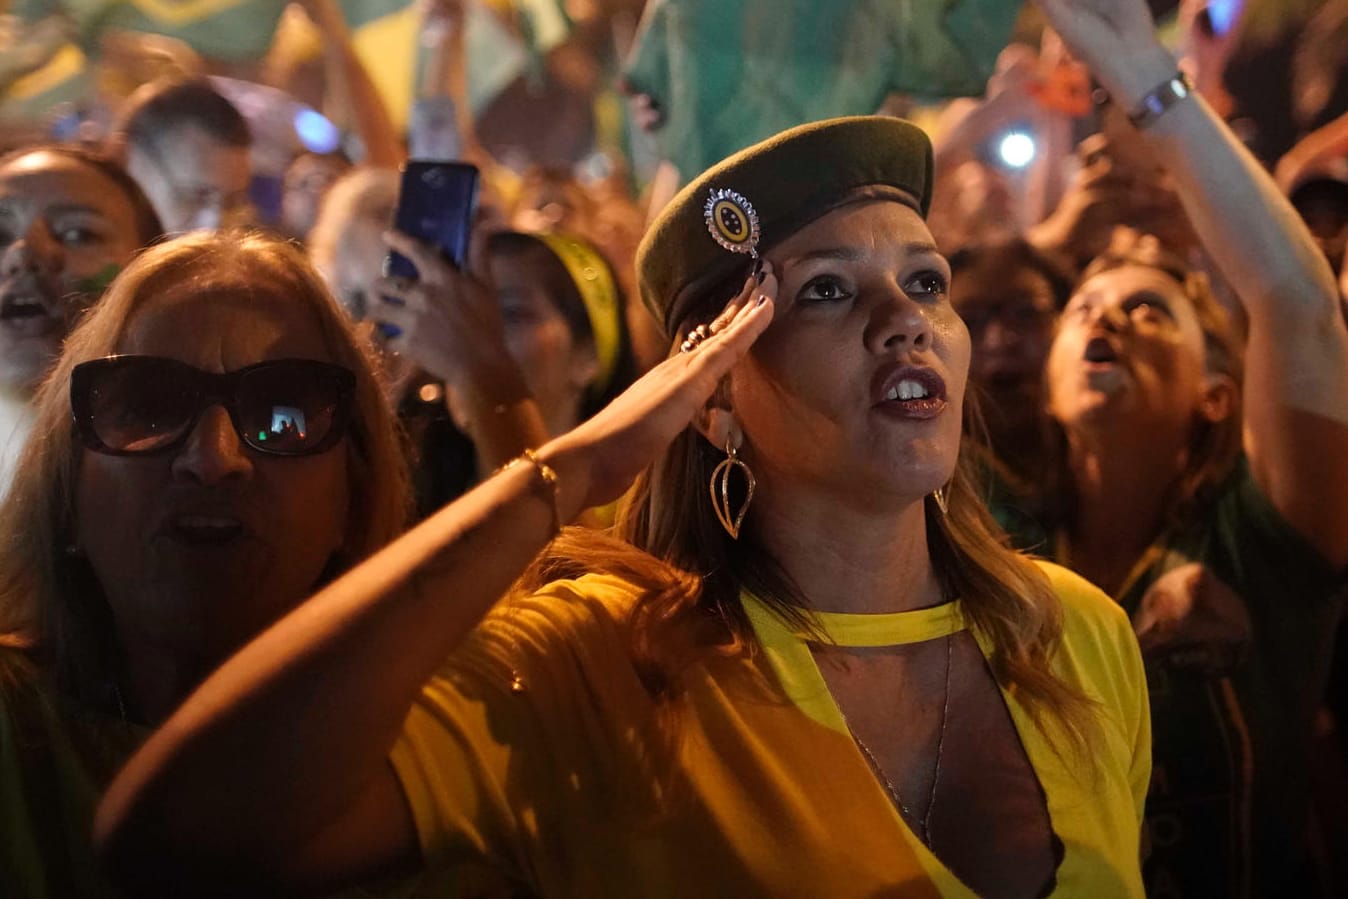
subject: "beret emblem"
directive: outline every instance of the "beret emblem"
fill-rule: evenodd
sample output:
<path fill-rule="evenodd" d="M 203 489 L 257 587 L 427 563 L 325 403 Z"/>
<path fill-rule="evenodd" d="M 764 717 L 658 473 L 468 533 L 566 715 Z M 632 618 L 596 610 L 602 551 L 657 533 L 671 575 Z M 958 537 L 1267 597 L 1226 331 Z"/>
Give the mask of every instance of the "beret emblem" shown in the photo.
<path fill-rule="evenodd" d="M 760 225 L 758 216 L 751 203 L 741 195 L 729 189 L 713 189 L 704 207 L 704 217 L 708 230 L 717 243 L 731 252 L 744 253 L 757 258 L 756 248 L 760 238 Z"/>

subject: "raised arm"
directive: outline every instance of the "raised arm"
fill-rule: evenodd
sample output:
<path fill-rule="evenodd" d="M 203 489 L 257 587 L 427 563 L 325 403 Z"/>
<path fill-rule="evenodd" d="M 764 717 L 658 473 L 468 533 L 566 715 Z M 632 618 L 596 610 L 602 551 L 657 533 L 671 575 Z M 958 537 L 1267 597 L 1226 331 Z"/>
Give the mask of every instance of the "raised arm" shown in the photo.
<path fill-rule="evenodd" d="M 477 141 L 468 94 L 466 48 L 465 41 L 467 18 L 463 0 L 427 0 L 422 5 L 421 39 L 426 62 L 418 82 L 409 125 L 409 144 L 415 158 L 449 159 L 459 158 L 473 161 L 487 171 L 493 162 Z"/>
<path fill-rule="evenodd" d="M 206 681 L 132 759 L 110 787 L 96 820 L 96 837 L 114 875 L 138 892 L 199 896 L 204 883 L 231 894 L 260 885 L 289 888 L 332 885 L 416 855 L 417 844 L 387 757 L 417 691 L 551 538 L 558 522 L 569 521 L 586 508 L 613 500 L 698 413 L 721 379 L 771 320 L 774 277 L 760 287 L 751 280 L 713 326 L 714 334 L 694 352 L 667 359 L 589 421 L 538 450 L 540 465 L 520 463 L 495 476 L 329 586 L 248 645 Z M 544 465 L 556 471 L 556 495 L 548 488 Z"/>
<path fill-rule="evenodd" d="M 397 168 L 406 157 L 397 131 L 393 124 L 383 100 L 353 46 L 349 28 L 337 0 L 300 0 L 301 5 L 322 35 L 324 60 L 330 83 L 338 85 L 348 104 L 354 127 L 365 149 L 365 163 L 374 167 Z"/>
<path fill-rule="evenodd" d="M 1250 322 L 1243 401 L 1246 449 L 1255 479 L 1280 513 L 1336 566 L 1348 565 L 1348 342 L 1333 273 L 1300 218 L 1265 171 L 1200 97 L 1191 93 L 1142 130 L 1144 138 L 1173 177 L 1182 202 L 1208 254 L 1237 293 Z M 1040 6 L 1079 59 L 1089 65 L 1116 102 L 1129 111 L 1176 72 L 1176 61 L 1156 40 L 1151 16 L 1143 0 L 1039 0 Z"/>
<path fill-rule="evenodd" d="M 1275 168 L 1275 179 L 1284 192 L 1289 192 L 1298 177 L 1313 166 L 1330 162 L 1348 157 L 1348 111 L 1303 138 L 1279 160 Z"/>
<path fill-rule="evenodd" d="M 395 231 L 386 236 L 392 249 L 412 260 L 421 278 L 410 283 L 397 278 L 382 278 L 373 286 L 372 293 L 384 299 L 370 315 L 397 328 L 399 336 L 389 339 L 389 346 L 447 385 L 446 401 L 456 419 L 473 441 L 481 473 L 491 472 L 526 448 L 543 445 L 551 436 L 543 416 L 526 383 L 525 376 L 508 351 L 498 298 L 490 287 L 471 274 L 454 269 L 435 249 Z"/>

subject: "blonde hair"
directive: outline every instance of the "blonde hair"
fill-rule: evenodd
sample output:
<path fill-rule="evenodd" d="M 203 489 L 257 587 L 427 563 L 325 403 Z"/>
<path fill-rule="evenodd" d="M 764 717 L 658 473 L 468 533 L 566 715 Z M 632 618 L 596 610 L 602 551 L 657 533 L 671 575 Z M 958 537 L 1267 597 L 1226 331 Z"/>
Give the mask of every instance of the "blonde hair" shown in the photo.
<path fill-rule="evenodd" d="M 749 589 L 780 616 L 808 631 L 814 629 L 809 602 L 774 559 L 755 543 L 751 525 L 735 542 L 718 525 L 705 486 L 721 456 L 701 435 L 691 429 L 680 436 L 663 460 L 638 481 L 630 502 L 620 514 L 619 525 L 629 540 L 665 564 L 657 589 L 649 590 L 633 612 L 632 645 L 637 668 L 656 696 L 678 693 L 677 673 L 693 659 L 698 647 L 665 638 L 674 622 L 692 618 L 720 633 L 719 652 L 754 650 L 752 630 L 738 597 L 742 588 Z M 1046 577 L 1033 561 L 1009 548 L 1004 535 L 981 500 L 975 472 L 979 471 L 972 445 L 962 446 L 954 476 L 946 488 L 947 511 L 942 512 L 930 496 L 925 501 L 928 543 L 934 566 L 948 596 L 958 597 L 973 628 L 989 638 L 993 648 L 989 664 L 999 685 L 1015 692 L 1042 729 L 1046 724 L 1045 711 L 1057 722 L 1075 749 L 1085 748 L 1093 732 L 1090 701 L 1051 674 L 1048 662 L 1061 639 L 1063 611 Z M 708 572 L 693 579 L 688 571 Z"/>
<path fill-rule="evenodd" d="M 88 563 L 68 554 L 75 532 L 75 484 L 82 451 L 74 433 L 69 397 L 71 372 L 78 363 L 115 353 L 130 322 L 143 303 L 173 286 L 188 283 L 200 289 L 239 290 L 301 304 L 313 313 L 332 360 L 356 373 L 357 388 L 346 442 L 352 507 L 342 558 L 333 561 L 339 570 L 353 565 L 394 538 L 406 525 L 410 508 L 409 480 L 396 422 L 384 398 L 376 361 L 300 250 L 291 244 L 257 234 L 192 234 L 147 249 L 122 272 L 68 338 L 58 362 L 35 396 L 35 423 L 0 515 L 0 645 L 24 650 L 70 694 L 94 705 L 104 705 L 117 659 L 101 589 Z"/>
<path fill-rule="evenodd" d="M 352 224 L 360 219 L 391 226 L 399 194 L 399 174 L 391 169 L 363 166 L 344 173 L 331 186 L 323 196 L 315 223 L 306 240 L 314 265 L 332 282 L 337 260 L 347 249 Z"/>
<path fill-rule="evenodd" d="M 1205 372 L 1230 378 L 1239 393 L 1243 386 L 1243 348 L 1240 336 L 1225 308 L 1216 298 L 1207 275 L 1192 268 L 1186 261 L 1164 247 L 1157 237 L 1121 226 L 1114 231 L 1108 248 L 1088 264 L 1078 281 L 1079 287 L 1098 275 L 1127 266 L 1139 266 L 1154 269 L 1172 278 L 1193 307 L 1202 333 Z M 1240 402 L 1236 402 L 1227 417 L 1215 422 L 1195 414 L 1184 468 L 1172 486 L 1167 508 L 1170 523 L 1184 521 L 1200 510 L 1233 471 L 1243 450 L 1243 427 Z M 1066 445 L 1066 432 L 1056 420 L 1049 419 L 1050 447 L 1054 455 L 1047 495 L 1056 497 L 1060 507 L 1049 511 L 1051 518 L 1063 522 L 1070 515 L 1073 492 Z"/>

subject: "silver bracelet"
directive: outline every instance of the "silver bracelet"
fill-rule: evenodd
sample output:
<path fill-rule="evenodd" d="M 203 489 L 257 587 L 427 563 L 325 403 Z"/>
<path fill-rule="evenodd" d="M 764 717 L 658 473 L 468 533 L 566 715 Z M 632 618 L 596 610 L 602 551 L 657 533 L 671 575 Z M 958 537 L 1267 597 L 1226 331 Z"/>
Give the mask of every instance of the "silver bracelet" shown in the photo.
<path fill-rule="evenodd" d="M 1136 128 L 1146 129 L 1171 108 L 1191 95 L 1194 90 L 1193 83 L 1187 74 L 1180 71 L 1144 95 L 1129 114 L 1129 119 Z"/>

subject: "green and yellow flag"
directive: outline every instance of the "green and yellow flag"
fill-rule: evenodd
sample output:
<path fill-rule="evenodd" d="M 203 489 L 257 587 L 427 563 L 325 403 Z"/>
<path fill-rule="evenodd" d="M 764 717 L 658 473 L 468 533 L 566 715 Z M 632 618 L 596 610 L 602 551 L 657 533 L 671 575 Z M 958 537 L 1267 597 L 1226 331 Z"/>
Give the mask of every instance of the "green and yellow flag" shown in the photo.
<path fill-rule="evenodd" d="M 9 105 L 34 116 L 60 101 L 81 96 L 88 88 L 88 60 L 96 57 L 101 35 L 110 29 L 144 32 L 176 38 L 204 57 L 233 63 L 259 60 L 267 53 L 288 0 L 14 0 L 11 12 L 29 23 L 61 11 L 74 22 L 76 37 L 47 66 L 10 87 Z M 476 109 L 484 105 L 527 66 L 531 54 L 546 51 L 568 37 L 571 25 L 560 0 L 475 0 L 468 10 L 466 36 L 470 101 Z M 352 40 L 397 123 L 405 123 L 415 78 L 420 14 L 412 0 L 339 0 L 352 34 Z"/>
<path fill-rule="evenodd" d="M 664 157 L 676 165 L 684 182 L 734 152 L 791 126 L 834 116 L 875 112 L 890 92 L 902 92 L 928 99 L 982 93 L 999 52 L 1006 44 L 1024 0 L 649 0 L 624 77 L 634 90 L 653 96 L 666 117 L 655 137 Z"/>

